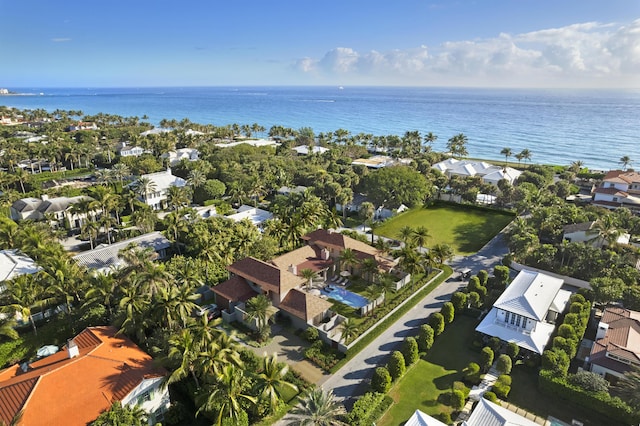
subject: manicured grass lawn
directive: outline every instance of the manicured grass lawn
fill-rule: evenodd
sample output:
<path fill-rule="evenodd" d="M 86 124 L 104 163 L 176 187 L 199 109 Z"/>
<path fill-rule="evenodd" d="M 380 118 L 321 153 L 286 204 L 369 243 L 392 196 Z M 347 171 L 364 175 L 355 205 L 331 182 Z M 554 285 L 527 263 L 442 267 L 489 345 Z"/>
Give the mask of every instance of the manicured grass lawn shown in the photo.
<path fill-rule="evenodd" d="M 414 208 L 384 222 L 375 232 L 378 235 L 398 240 L 400 229 L 405 226 L 415 227 L 424 226 L 428 229 L 431 236 L 427 246 L 432 246 L 439 243 L 449 244 L 457 254 L 465 255 L 475 253 L 481 248 L 509 223 L 513 220 L 514 216 L 505 212 L 471 209 L 451 204 L 440 203 L 427 207 Z"/>
<path fill-rule="evenodd" d="M 462 371 L 469 362 L 478 362 L 479 354 L 469 349 L 469 344 L 473 340 L 474 330 L 477 320 L 469 317 L 459 317 L 451 324 L 447 328 L 443 334 L 437 338 L 430 352 L 414 366 L 394 385 L 389 394 L 394 399 L 394 405 L 376 424 L 386 426 L 402 425 L 413 413 L 417 409 L 434 416 L 445 411 L 451 413 L 452 408 L 442 404 L 437 400 L 441 394 L 450 390 L 454 381 L 460 381 L 462 377 Z"/>

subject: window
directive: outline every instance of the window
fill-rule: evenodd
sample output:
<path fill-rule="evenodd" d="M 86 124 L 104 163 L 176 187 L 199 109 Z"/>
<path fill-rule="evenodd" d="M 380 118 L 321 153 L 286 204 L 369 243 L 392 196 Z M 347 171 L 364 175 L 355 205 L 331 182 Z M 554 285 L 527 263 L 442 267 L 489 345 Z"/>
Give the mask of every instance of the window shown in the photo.
<path fill-rule="evenodd" d="M 143 403 L 151 400 L 152 398 L 152 390 L 148 390 L 144 392 L 138 397 L 137 404 L 139 405 L 143 404 Z"/>
<path fill-rule="evenodd" d="M 522 318 L 520 315 L 517 315 L 516 322 L 516 326 L 519 327 L 521 326 L 521 322 Z"/>
<path fill-rule="evenodd" d="M 518 315 L 514 314 L 512 314 L 510 320 L 510 324 L 514 326 L 515 320 Z"/>
<path fill-rule="evenodd" d="M 510 312 L 506 312 L 505 315 L 505 323 L 508 323 L 509 322 Z"/>

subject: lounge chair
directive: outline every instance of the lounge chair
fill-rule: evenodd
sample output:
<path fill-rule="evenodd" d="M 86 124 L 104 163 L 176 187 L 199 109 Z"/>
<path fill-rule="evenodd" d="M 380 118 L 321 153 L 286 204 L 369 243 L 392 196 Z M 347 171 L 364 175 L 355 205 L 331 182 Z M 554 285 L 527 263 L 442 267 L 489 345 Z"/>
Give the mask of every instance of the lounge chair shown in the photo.
<path fill-rule="evenodd" d="M 336 281 L 338 277 L 339 276 L 335 275 L 330 279 L 330 283 L 331 281 L 332 283 Z"/>

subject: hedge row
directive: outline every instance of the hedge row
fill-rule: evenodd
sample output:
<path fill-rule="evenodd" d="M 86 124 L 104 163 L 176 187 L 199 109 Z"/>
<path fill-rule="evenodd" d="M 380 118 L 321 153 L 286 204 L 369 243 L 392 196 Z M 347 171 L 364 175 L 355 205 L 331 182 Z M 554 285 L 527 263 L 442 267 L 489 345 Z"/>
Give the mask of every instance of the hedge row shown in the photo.
<path fill-rule="evenodd" d="M 580 387 L 572 385 L 564 378 L 559 376 L 552 371 L 548 370 L 542 370 L 539 375 L 539 388 L 544 392 L 559 398 L 568 400 L 575 403 L 580 406 L 593 410 L 613 420 L 627 424 L 638 424 L 640 421 L 640 413 L 634 410 L 618 397 L 612 397 L 608 392 L 594 392 L 588 391 Z"/>
<path fill-rule="evenodd" d="M 356 401 L 351 411 L 347 416 L 347 424 L 354 426 L 370 426 L 392 405 L 393 399 L 386 394 L 374 392 L 368 392 Z"/>

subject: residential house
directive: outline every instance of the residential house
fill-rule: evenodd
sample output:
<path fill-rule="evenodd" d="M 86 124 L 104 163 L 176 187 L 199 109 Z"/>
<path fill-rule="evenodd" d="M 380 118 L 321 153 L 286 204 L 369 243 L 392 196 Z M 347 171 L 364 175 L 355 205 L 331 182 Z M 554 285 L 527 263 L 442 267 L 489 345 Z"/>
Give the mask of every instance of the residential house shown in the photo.
<path fill-rule="evenodd" d="M 41 424 L 83 426 L 94 420 L 117 401 L 129 407 L 140 406 L 149 416 L 149 425 L 162 421 L 170 403 L 168 390 L 162 383 L 168 371 L 156 366 L 152 358 L 125 336 L 117 333 L 117 329 L 109 326 L 87 328 L 68 342 L 62 351 L 30 363 L 17 364 L 0 372 L 0 421 L 9 424 L 21 413 L 17 425 L 36 425 Z"/>
<path fill-rule="evenodd" d="M 36 274 L 41 268 L 36 264 L 34 260 L 15 249 L 9 250 L 0 250 L 0 293 L 2 293 L 6 288 L 4 283 L 22 275 L 29 274 Z"/>
<path fill-rule="evenodd" d="M 236 211 L 236 213 L 224 216 L 237 222 L 244 220 L 249 220 L 253 225 L 257 227 L 261 230 L 264 222 L 273 218 L 273 214 L 270 212 L 259 208 L 253 207 L 246 205 L 241 205 Z"/>
<path fill-rule="evenodd" d="M 425 413 L 418 409 L 416 409 L 412 416 L 404 423 L 404 426 L 447 426 L 446 424 L 435 418 Z"/>
<path fill-rule="evenodd" d="M 306 145 L 301 145 L 292 148 L 297 154 L 298 155 L 309 155 L 310 153 L 315 154 L 323 154 L 328 151 L 329 151 L 329 149 L 324 147 L 318 146 L 312 146 L 310 147 Z"/>
<path fill-rule="evenodd" d="M 168 133 L 172 131 L 172 129 L 164 128 L 153 128 L 151 129 L 140 133 L 140 136 L 159 135 L 158 134 Z"/>
<path fill-rule="evenodd" d="M 126 142 L 121 142 L 115 151 L 122 157 L 138 157 L 146 152 L 143 147 L 137 146 L 131 146 Z"/>
<path fill-rule="evenodd" d="M 480 398 L 467 419 L 459 424 L 462 426 L 539 426 L 537 423 L 486 399 Z M 445 424 L 420 410 L 416 410 L 410 418 L 404 425 L 407 426 L 444 426 Z"/>
<path fill-rule="evenodd" d="M 564 280 L 528 270 L 522 270 L 510 284 L 496 301 L 490 311 L 475 329 L 480 332 L 489 336 L 497 337 L 504 341 L 516 343 L 520 348 L 542 354 L 554 330 L 557 317 L 563 312 L 568 302 L 571 292 L 561 289 Z"/>
<path fill-rule="evenodd" d="M 168 254 L 167 251 L 171 245 L 171 242 L 159 232 L 153 232 L 108 245 L 101 245 L 91 250 L 78 254 L 73 257 L 78 264 L 90 270 L 100 273 L 107 274 L 125 265 L 124 260 L 118 256 L 120 251 L 132 245 L 141 249 L 152 248 L 156 254 L 156 259 L 162 260 L 166 258 Z"/>
<path fill-rule="evenodd" d="M 181 148 L 174 151 L 170 151 L 161 155 L 161 159 L 162 158 L 168 161 L 169 166 L 174 166 L 178 164 L 183 160 L 190 161 L 198 161 L 200 152 L 194 148 Z"/>
<path fill-rule="evenodd" d="M 68 126 L 67 131 L 72 131 L 87 130 L 98 130 L 96 123 L 88 122 L 78 122 L 78 123 Z"/>
<path fill-rule="evenodd" d="M 454 158 L 450 158 L 441 162 L 435 164 L 431 167 L 440 171 L 450 178 L 454 176 L 468 177 L 475 176 L 480 176 L 484 182 L 497 186 L 498 182 L 503 179 L 507 180 L 510 184 L 514 184 L 522 172 L 513 168 L 494 165 L 481 161 L 459 160 Z"/>
<path fill-rule="evenodd" d="M 601 238 L 600 239 L 598 231 L 595 227 L 596 221 L 590 221 L 575 224 L 571 224 L 563 226 L 563 239 L 572 242 L 581 242 L 590 243 L 596 247 L 601 247 L 608 243 Z M 630 240 L 630 234 L 626 233 L 622 233 L 618 238 L 616 242 L 619 244 L 629 244 Z"/>
<path fill-rule="evenodd" d="M 595 339 L 587 363 L 589 370 L 602 376 L 606 379 L 613 382 L 635 367 L 640 367 L 640 312 L 618 307 L 608 307 L 604 311 L 598 325 Z"/>
<path fill-rule="evenodd" d="M 242 316 L 245 301 L 259 294 L 264 294 L 281 313 L 288 316 L 295 327 L 305 329 L 310 326 L 318 327 L 330 338 L 336 334 L 332 330 L 343 318 L 330 311 L 332 304 L 321 296 L 318 289 L 308 289 L 309 281 L 301 276 L 304 269 L 313 270 L 320 281 L 324 281 L 340 273 L 339 256 L 347 248 L 353 250 L 355 257 L 360 260 L 370 258 L 376 260 L 380 270 L 395 273 L 400 287 L 410 280 L 410 275 L 394 270 L 397 263 L 394 259 L 385 257 L 375 248 L 344 235 L 327 230 L 319 229 L 303 237 L 308 243 L 302 247 L 265 262 L 251 257 L 240 260 L 227 267 L 231 275 L 228 280 L 212 288 L 216 296 L 216 302 L 223 310 L 223 318 L 230 321 L 238 319 L 233 313 L 239 310 Z M 350 266 L 352 274 L 358 273 L 358 266 Z"/>
<path fill-rule="evenodd" d="M 10 215 L 12 219 L 18 222 L 22 220 L 33 220 L 35 221 L 47 219 L 52 227 L 63 227 L 71 230 L 78 229 L 87 217 L 86 213 L 73 212 L 72 206 L 77 203 L 84 200 L 94 200 L 87 196 L 65 197 L 58 197 L 50 198 L 46 195 L 42 195 L 41 199 L 35 198 L 25 198 L 15 201 L 10 208 Z M 98 209 L 91 214 L 101 214 Z"/>
<path fill-rule="evenodd" d="M 139 199 L 150 207 L 155 210 L 165 209 L 167 206 L 167 191 L 170 186 L 183 187 L 187 184 L 185 180 L 179 177 L 172 175 L 171 168 L 168 168 L 164 171 L 142 175 L 140 178 L 148 179 L 152 184 L 154 189 L 151 193 L 140 195 Z M 136 186 L 137 181 L 131 184 L 131 186 Z"/>
<path fill-rule="evenodd" d="M 640 173 L 633 171 L 612 170 L 606 174 L 601 184 L 593 192 L 593 200 L 592 204 L 610 209 L 622 207 L 626 207 L 633 211 L 640 212 Z"/>
<path fill-rule="evenodd" d="M 288 196 L 293 193 L 303 193 L 309 188 L 305 186 L 297 185 L 299 186 L 293 187 L 283 186 L 278 189 L 277 192 L 278 195 L 283 195 Z"/>
<path fill-rule="evenodd" d="M 394 165 L 399 162 L 392 157 L 379 155 L 376 155 L 369 158 L 359 158 L 352 161 L 351 165 L 362 165 L 368 168 L 373 169 L 378 169 Z"/>

